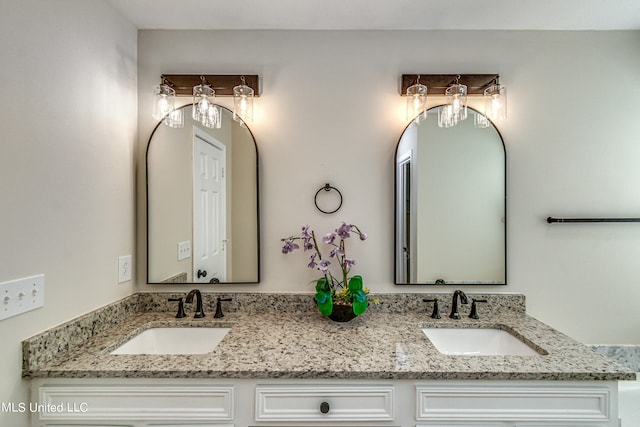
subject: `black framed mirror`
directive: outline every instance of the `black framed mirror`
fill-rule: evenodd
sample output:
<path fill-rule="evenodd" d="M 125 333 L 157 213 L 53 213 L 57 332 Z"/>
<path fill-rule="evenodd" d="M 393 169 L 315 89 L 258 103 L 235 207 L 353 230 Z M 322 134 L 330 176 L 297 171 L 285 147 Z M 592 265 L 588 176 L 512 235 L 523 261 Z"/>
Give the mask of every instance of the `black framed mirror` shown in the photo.
<path fill-rule="evenodd" d="M 428 110 L 427 118 L 418 125 L 412 121 L 404 130 L 396 147 L 395 160 L 395 283 L 418 285 L 505 285 L 507 268 L 506 249 L 506 151 L 503 139 L 497 128 L 491 122 L 487 128 L 476 128 L 473 121 L 477 111 L 470 108 L 467 119 L 450 128 L 438 128 L 438 106 Z"/>
<path fill-rule="evenodd" d="M 192 105 L 183 106 L 184 128 L 172 128 L 159 123 L 150 136 L 146 153 L 147 222 L 147 282 L 151 284 L 186 283 L 258 283 L 260 279 L 260 268 L 258 151 L 254 137 L 246 124 L 234 121 L 232 111 L 220 106 L 223 125 L 218 129 L 211 129 L 192 119 Z"/>

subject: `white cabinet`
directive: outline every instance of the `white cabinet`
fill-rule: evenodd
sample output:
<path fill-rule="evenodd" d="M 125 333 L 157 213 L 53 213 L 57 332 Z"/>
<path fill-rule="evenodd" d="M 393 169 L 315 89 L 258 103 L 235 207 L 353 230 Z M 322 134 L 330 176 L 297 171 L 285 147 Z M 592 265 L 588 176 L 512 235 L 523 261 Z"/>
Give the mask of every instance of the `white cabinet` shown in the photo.
<path fill-rule="evenodd" d="M 418 421 L 429 421 L 428 425 L 435 425 L 439 422 L 448 421 L 471 422 L 474 426 L 481 422 L 508 422 L 520 426 L 527 422 L 548 423 L 539 425 L 551 426 L 564 425 L 576 425 L 585 426 L 610 425 L 611 420 L 617 420 L 617 411 L 612 411 L 612 399 L 615 399 L 616 390 L 607 385 L 555 382 L 557 383 L 519 382 L 514 383 L 504 382 L 495 383 L 487 382 L 467 382 L 463 383 L 440 382 L 416 386 Z"/>
<path fill-rule="evenodd" d="M 32 409 L 33 426 L 56 426 L 60 425 L 124 427 L 181 426 L 192 426 L 213 425 L 217 427 L 232 426 L 234 415 L 234 385 L 222 385 L 190 384 L 176 379 L 175 383 L 149 384 L 122 380 L 106 383 L 101 382 L 89 383 L 68 380 L 67 383 L 45 383 L 32 392 L 32 396 L 37 396 Z"/>
<path fill-rule="evenodd" d="M 32 381 L 32 402 L 64 409 L 59 411 L 46 410 L 32 413 L 32 427 L 75 426 L 108 427 L 282 427 L 292 426 L 343 427 L 347 426 L 368 427 L 619 427 L 617 407 L 617 383 L 612 381 L 510 381 L 316 380 L 278 380 L 150 379 L 38 379 Z"/>
<path fill-rule="evenodd" d="M 302 422 L 311 421 L 392 421 L 394 417 L 394 387 L 390 385 L 383 386 L 369 385 L 318 384 L 296 385 L 292 383 L 287 385 L 257 385 L 256 390 L 256 421 Z"/>

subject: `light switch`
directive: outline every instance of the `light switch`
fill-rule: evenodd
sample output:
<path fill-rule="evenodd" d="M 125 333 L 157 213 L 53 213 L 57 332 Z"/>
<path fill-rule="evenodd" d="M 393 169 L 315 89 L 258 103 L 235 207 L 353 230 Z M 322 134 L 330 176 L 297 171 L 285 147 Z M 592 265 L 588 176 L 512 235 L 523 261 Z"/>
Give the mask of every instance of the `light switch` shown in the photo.
<path fill-rule="evenodd" d="M 0 314 L 0 320 L 4 319 L 32 310 L 42 307 L 44 304 L 44 275 L 43 274 L 1 283 L 0 284 L 1 305 Z"/>
<path fill-rule="evenodd" d="M 178 261 L 192 257 L 191 256 L 191 242 L 189 241 L 185 241 L 183 242 L 179 242 L 178 245 Z"/>
<path fill-rule="evenodd" d="M 121 283 L 129 281 L 132 279 L 132 257 L 130 254 L 125 256 L 120 256 L 118 259 L 118 283 Z"/>

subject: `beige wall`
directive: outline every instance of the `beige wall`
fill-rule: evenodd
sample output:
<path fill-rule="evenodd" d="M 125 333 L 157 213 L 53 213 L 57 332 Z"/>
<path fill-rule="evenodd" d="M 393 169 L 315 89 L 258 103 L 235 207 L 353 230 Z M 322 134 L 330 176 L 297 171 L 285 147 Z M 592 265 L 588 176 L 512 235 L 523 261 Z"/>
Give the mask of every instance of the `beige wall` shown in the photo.
<path fill-rule="evenodd" d="M 0 74 L 4 106 L 0 131 L 0 192 L 3 204 L 0 214 L 0 282 L 43 272 L 46 276 L 45 308 L 0 321 L 3 344 L 0 392 L 2 401 L 27 401 L 28 384 L 20 378 L 20 340 L 138 290 L 189 290 L 188 286 L 156 287 L 145 285 L 145 223 L 143 154 L 154 123 L 149 115 L 151 90 L 161 72 L 259 73 L 263 80 L 263 94 L 256 102 L 256 120 L 251 126 L 261 154 L 262 284 L 211 289 L 275 292 L 313 291 L 306 283 L 317 274 L 306 269 L 302 254 L 282 256 L 280 238 L 296 232 L 299 225 L 310 224 L 323 233 L 346 221 L 356 223 L 371 236 L 365 243 L 351 242 L 349 248 L 367 285 L 378 292 L 431 290 L 431 288 L 393 286 L 393 153 L 404 126 L 403 103 L 396 90 L 401 72 L 499 72 L 509 89 L 509 121 L 499 128 L 506 142 L 508 159 L 509 283 L 507 287 L 470 287 L 466 290 L 522 292 L 527 295 L 529 313 L 586 343 L 640 344 L 640 313 L 632 304 L 640 299 L 638 258 L 640 254 L 640 228 L 632 224 L 546 225 L 546 215 L 638 215 L 640 204 L 637 188 L 640 126 L 637 103 L 640 93 L 640 32 L 324 32 L 250 31 L 190 32 L 142 31 L 137 38 L 135 29 L 99 0 L 3 1 L 0 17 Z M 313 193 L 327 181 L 341 189 L 345 200 L 341 212 L 327 217 L 314 210 Z M 117 256 L 136 254 L 138 287 L 133 282 L 117 285 Z M 2 413 L 0 425 L 25 425 L 26 415 Z M 138 144 L 133 150 L 136 130 L 136 86 L 138 91 Z M 627 83 L 625 92 L 609 82 Z"/>
<path fill-rule="evenodd" d="M 508 161 L 508 287 L 466 287 L 470 291 L 522 292 L 527 296 L 529 313 L 586 343 L 640 344 L 640 311 L 628 309 L 618 316 L 623 301 L 640 301 L 639 270 L 636 260 L 640 255 L 640 227 L 634 224 L 546 225 L 547 215 L 637 216 L 640 211 L 639 181 L 640 134 L 639 107 L 640 32 L 422 31 L 148 31 L 139 32 L 139 137 L 143 142 L 154 126 L 150 116 L 151 87 L 162 73 L 258 73 L 262 78 L 263 94 L 256 102 L 256 120 L 251 126 L 261 155 L 262 284 L 213 288 L 271 292 L 311 292 L 313 287 L 305 285 L 318 274 L 307 269 L 302 253 L 285 256 L 280 253 L 280 238 L 296 233 L 301 225 L 310 224 L 323 234 L 345 221 L 356 223 L 371 236 L 365 243 L 350 241 L 349 251 L 359 261 L 354 271 L 363 274 L 366 284 L 376 292 L 426 291 L 434 288 L 394 286 L 393 281 L 393 158 L 396 143 L 405 126 L 404 101 L 397 93 L 401 73 L 499 73 L 509 92 L 509 120 L 499 129 L 505 139 Z M 313 195 L 326 181 L 341 189 L 345 201 L 339 213 L 328 217 L 315 210 Z M 159 288 L 144 285 L 143 272 L 139 271 L 139 290 L 150 291 Z M 137 219 L 144 224 L 143 205 Z M 145 237 L 141 226 L 137 237 L 143 242 Z M 188 291 L 187 285 L 172 288 Z"/>
<path fill-rule="evenodd" d="M 117 257 L 134 253 L 135 243 L 134 145 L 136 137 L 136 29 L 101 2 L 91 0 L 19 1 L 1 0 L 0 5 L 0 84 L 2 90 L 2 109 L 0 123 L 0 282 L 37 274 L 45 274 L 45 304 L 43 308 L 0 321 L 2 348 L 0 359 L 0 402 L 28 402 L 28 382 L 21 379 L 21 340 L 132 293 L 133 281 L 117 285 Z M 0 426 L 27 426 L 28 414 L 0 412 Z"/>

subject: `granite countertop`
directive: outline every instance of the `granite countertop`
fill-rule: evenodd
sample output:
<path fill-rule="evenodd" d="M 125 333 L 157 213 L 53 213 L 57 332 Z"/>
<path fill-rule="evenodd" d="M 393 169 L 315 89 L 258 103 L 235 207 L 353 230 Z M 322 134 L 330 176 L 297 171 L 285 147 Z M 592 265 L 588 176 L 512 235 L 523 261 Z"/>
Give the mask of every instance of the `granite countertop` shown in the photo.
<path fill-rule="evenodd" d="M 506 314 L 490 314 L 479 320 L 468 319 L 454 320 L 445 317 L 433 321 L 426 312 L 384 312 L 370 310 L 362 316 L 347 323 L 338 323 L 328 320 L 316 312 L 280 312 L 244 313 L 240 311 L 227 313 L 223 319 L 214 319 L 210 310 L 204 319 L 185 318 L 177 320 L 172 312 L 132 312 L 77 345 L 58 351 L 46 360 L 37 358 L 37 337 L 24 343 L 23 377 L 102 378 L 120 377 L 135 378 L 237 378 L 266 379 L 273 378 L 358 379 L 511 380 L 625 380 L 636 379 L 633 372 L 524 313 Z M 421 327 L 471 327 L 494 327 L 505 328 L 541 353 L 533 356 L 449 356 L 440 353 L 421 331 Z M 207 326 L 232 327 L 212 353 L 185 355 L 111 355 L 111 351 L 144 329 L 162 326 Z"/>

